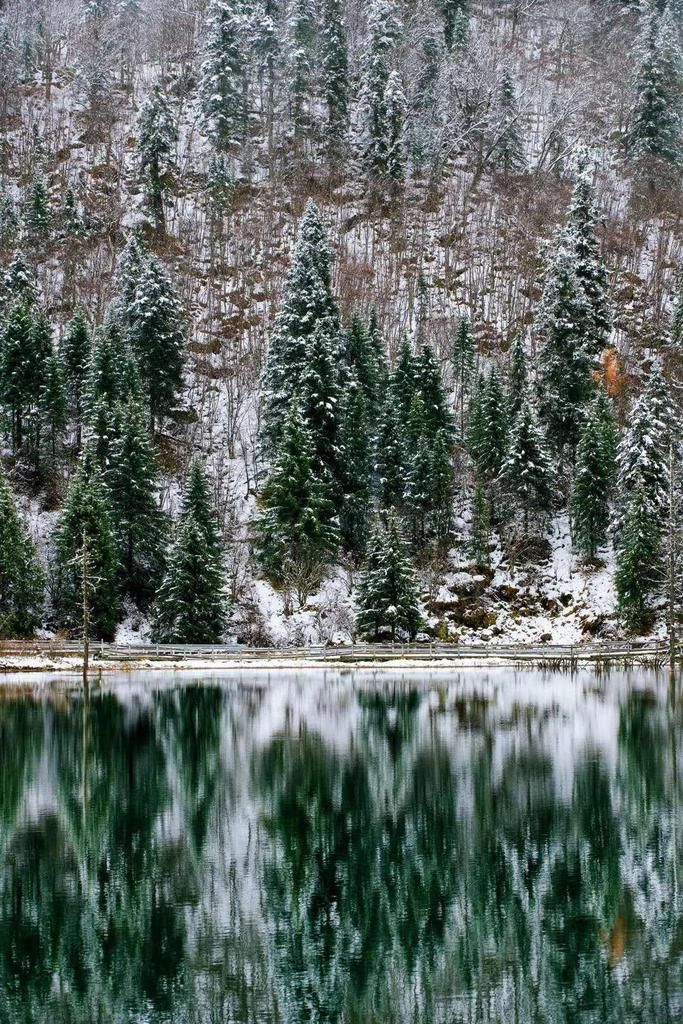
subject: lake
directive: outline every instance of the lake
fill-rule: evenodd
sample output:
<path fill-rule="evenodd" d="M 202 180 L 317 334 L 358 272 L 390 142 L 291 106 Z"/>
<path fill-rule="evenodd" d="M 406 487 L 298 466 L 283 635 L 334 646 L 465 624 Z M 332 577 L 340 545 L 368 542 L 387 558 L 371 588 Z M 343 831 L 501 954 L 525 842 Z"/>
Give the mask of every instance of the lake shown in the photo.
<path fill-rule="evenodd" d="M 64 682 L 0 688 L 0 1020 L 5 1024 L 226 1024 L 230 1022 L 301 1022 L 529 1024 L 593 1022 L 660 1024 L 683 1020 L 683 925 L 682 704 L 669 691 L 667 676 L 641 669 L 600 674 L 497 669 L 402 673 L 286 673 L 107 677 L 86 702 Z"/>

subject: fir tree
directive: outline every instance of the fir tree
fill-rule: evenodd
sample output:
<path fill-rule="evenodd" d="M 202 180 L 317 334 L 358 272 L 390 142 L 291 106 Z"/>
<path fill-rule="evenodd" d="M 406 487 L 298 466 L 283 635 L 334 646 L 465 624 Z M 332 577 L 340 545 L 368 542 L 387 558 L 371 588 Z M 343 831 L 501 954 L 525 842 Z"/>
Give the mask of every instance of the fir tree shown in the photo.
<path fill-rule="evenodd" d="M 177 403 L 183 381 L 184 347 L 183 315 L 180 301 L 169 276 L 159 260 L 150 254 L 144 262 L 135 292 L 132 310 L 131 344 L 138 363 L 142 385 L 149 408 L 152 431 Z"/>
<path fill-rule="evenodd" d="M 372 635 L 373 639 L 377 640 L 382 629 L 389 628 L 393 642 L 401 635 L 406 635 L 413 640 L 421 624 L 418 589 L 414 571 L 410 562 L 405 545 L 401 537 L 397 517 L 390 513 L 386 528 L 377 523 L 372 533 L 368 547 L 368 557 L 359 588 L 359 610 L 357 623 L 360 630 Z"/>
<path fill-rule="evenodd" d="M 454 479 L 451 448 L 451 433 L 445 429 L 439 429 L 436 434 L 432 443 L 430 455 L 429 494 L 430 499 L 428 528 L 430 537 L 434 538 L 440 548 L 446 543 L 452 532 L 454 491 Z"/>
<path fill-rule="evenodd" d="M 645 19 L 640 45 L 640 60 L 636 78 L 636 96 L 632 119 L 630 142 L 631 150 L 636 157 L 652 158 L 669 162 L 677 162 L 681 154 L 681 54 L 677 38 L 669 19 L 652 11 Z"/>
<path fill-rule="evenodd" d="M 41 431 L 42 421 L 40 403 L 45 383 L 48 365 L 53 356 L 52 329 L 44 309 L 36 307 L 32 320 L 30 335 L 30 349 L 28 356 L 30 363 L 30 423 L 29 454 L 38 468 L 42 443 Z"/>
<path fill-rule="evenodd" d="M 341 434 L 341 448 L 344 454 L 343 460 L 342 493 L 340 504 L 340 533 L 341 543 L 345 550 L 355 556 L 363 555 L 367 539 L 369 511 L 372 497 L 371 486 L 373 444 L 370 432 L 370 420 L 368 414 L 368 399 L 358 380 L 352 377 L 349 383 L 350 396 L 346 404 Z"/>
<path fill-rule="evenodd" d="M 123 401 L 125 393 L 125 365 L 131 357 L 126 345 L 115 311 L 110 309 L 103 325 L 95 331 L 90 348 L 87 365 L 87 370 L 82 392 L 83 409 L 87 418 L 92 418 L 93 412 L 98 402 L 103 402 L 106 407 L 111 409 L 114 405 Z"/>
<path fill-rule="evenodd" d="M 406 99 L 399 73 L 394 69 L 388 77 L 384 95 L 386 115 L 386 174 L 395 183 L 402 182 L 405 176 L 404 123 L 406 116 Z"/>
<path fill-rule="evenodd" d="M 373 475 L 379 503 L 384 508 L 401 507 L 406 493 L 407 476 L 409 461 L 406 449 L 405 426 L 405 417 L 396 399 L 393 387 L 389 387 L 386 392 L 378 423 L 376 453 L 376 458 Z"/>
<path fill-rule="evenodd" d="M 31 347 L 32 317 L 30 307 L 24 302 L 20 302 L 11 307 L 4 329 L 0 351 L 0 398 L 11 419 L 13 447 L 15 454 L 21 450 L 24 438 L 25 417 L 33 397 L 33 367 L 31 355 Z"/>
<path fill-rule="evenodd" d="M 475 350 L 474 339 L 470 319 L 466 316 L 462 316 L 458 322 L 452 352 L 452 360 L 455 389 L 455 407 L 459 412 L 460 434 L 463 438 L 465 431 L 465 421 L 469 396 L 475 368 Z"/>
<path fill-rule="evenodd" d="M 562 241 L 557 247 L 547 271 L 543 298 L 536 324 L 537 330 L 544 342 L 539 361 L 539 390 L 542 416 L 548 428 L 549 438 L 559 451 L 568 447 L 572 458 L 583 421 L 585 406 L 592 392 L 592 351 L 594 347 L 590 334 L 590 314 L 585 297 L 576 277 L 574 256 Z"/>
<path fill-rule="evenodd" d="M 311 337 L 316 329 L 323 331 L 330 339 L 338 338 L 341 350 L 340 326 L 337 309 L 330 287 L 330 272 L 332 255 L 318 211 L 314 204 L 309 201 L 300 225 L 282 307 L 278 315 L 270 341 L 264 384 L 264 404 L 262 440 L 265 449 L 270 455 L 275 452 L 287 414 L 295 395 L 299 393 L 307 361 L 307 355 Z"/>
<path fill-rule="evenodd" d="M 324 0 L 322 29 L 321 34 L 323 85 L 327 112 L 325 131 L 329 154 L 333 158 L 343 157 L 343 145 L 348 131 L 349 121 L 349 79 L 348 56 L 344 17 L 344 6 L 342 0 Z"/>
<path fill-rule="evenodd" d="M 133 396 L 128 401 L 122 420 L 122 429 L 111 445 L 110 465 L 106 480 L 110 489 L 115 516 L 116 528 L 123 561 L 122 581 L 125 591 L 136 599 L 152 597 L 163 567 L 164 520 L 157 498 L 158 480 L 155 454 L 146 429 L 143 407 Z"/>
<path fill-rule="evenodd" d="M 59 622 L 71 628 L 82 626 L 83 540 L 85 535 L 89 565 L 89 602 L 90 626 L 93 636 L 107 640 L 113 639 L 120 613 L 119 570 L 119 549 L 116 541 L 110 494 L 107 487 L 86 461 L 82 461 L 78 471 L 70 484 L 56 530 L 56 605 Z"/>
<path fill-rule="evenodd" d="M 309 125 L 309 107 L 311 95 L 311 83 L 315 74 L 313 60 L 316 31 L 315 8 L 312 0 L 292 0 L 289 23 L 290 39 L 290 80 L 291 112 L 295 149 L 298 150 Z"/>
<path fill-rule="evenodd" d="M 234 200 L 235 190 L 235 180 L 229 170 L 225 155 L 221 154 L 213 154 L 210 160 L 207 181 L 207 203 L 210 214 L 213 219 L 219 221 L 230 211 Z"/>
<path fill-rule="evenodd" d="M 506 175 L 517 173 L 525 168 L 526 162 L 520 117 L 514 83 L 509 68 L 505 68 L 500 84 L 498 101 L 499 113 L 499 121 L 495 136 L 492 156 L 495 163 Z"/>
<path fill-rule="evenodd" d="M 664 577 L 661 537 L 661 525 L 642 486 L 638 485 L 629 498 L 625 513 L 623 531 L 618 553 L 615 580 L 620 614 L 629 630 L 637 633 L 644 627 L 649 599 L 661 588 Z"/>
<path fill-rule="evenodd" d="M 145 103 L 140 114 L 138 127 L 137 150 L 140 162 L 140 172 L 148 205 L 159 231 L 165 230 L 165 206 L 169 192 L 169 176 L 175 168 L 175 143 L 177 139 L 177 132 L 171 111 L 159 85 L 156 85 L 151 96 Z"/>
<path fill-rule="evenodd" d="M 469 16 L 469 0 L 440 0 L 439 4 L 444 24 L 444 37 L 447 49 L 451 51 L 458 48 L 463 43 L 463 22 L 466 26 Z"/>
<path fill-rule="evenodd" d="M 554 475 L 546 442 L 537 414 L 528 394 L 526 394 L 515 422 L 512 426 L 506 458 L 501 470 L 501 478 L 504 488 L 518 503 L 523 513 L 524 535 L 528 536 L 530 515 L 537 512 L 548 511 L 553 498 Z"/>
<path fill-rule="evenodd" d="M 576 179 L 570 205 L 566 236 L 566 242 L 571 253 L 574 272 L 588 309 L 587 335 L 590 349 L 598 353 L 607 342 L 612 327 L 612 313 L 608 297 L 608 279 L 605 264 L 601 254 L 596 232 L 598 214 L 595 204 L 595 192 L 589 168 L 588 154 L 585 147 L 581 147 L 578 154 Z"/>
<path fill-rule="evenodd" d="M 483 485 L 479 481 L 475 488 L 472 510 L 472 516 L 469 549 L 470 555 L 476 567 L 487 568 L 490 563 L 490 508 Z"/>
<path fill-rule="evenodd" d="M 246 64 L 241 42 L 241 16 L 236 5 L 225 0 L 212 0 L 209 6 L 207 42 L 204 61 L 201 68 L 199 91 L 201 105 L 206 121 L 208 132 L 217 150 L 222 153 L 229 153 L 244 141 L 247 121 L 244 84 Z"/>
<path fill-rule="evenodd" d="M 381 390 L 383 371 L 377 352 L 369 331 L 359 315 L 353 313 L 350 326 L 346 334 L 345 355 L 346 367 L 361 389 L 367 408 L 368 419 L 371 423 L 376 421 L 381 400 Z"/>
<path fill-rule="evenodd" d="M 300 409 L 310 431 L 314 447 L 314 470 L 319 480 L 323 482 L 330 497 L 338 497 L 340 482 L 343 474 L 342 467 L 343 453 L 340 443 L 341 413 L 341 394 L 339 385 L 337 337 L 329 337 L 325 324 L 317 324 L 307 344 L 306 365 L 302 375 L 298 398 Z"/>
<path fill-rule="evenodd" d="M 34 547 L 21 518 L 7 479 L 0 467 L 0 638 L 13 638 L 30 636 L 40 621 L 43 599 L 44 575 L 38 561 Z"/>
<path fill-rule="evenodd" d="M 315 454 L 314 439 L 295 401 L 289 413 L 273 470 L 265 488 L 263 498 L 264 511 L 256 525 L 258 537 L 257 550 L 259 560 L 265 571 L 275 579 L 285 583 L 294 572 L 300 580 L 308 573 L 311 584 L 318 579 L 322 568 L 330 563 L 338 542 L 336 529 L 330 522 L 331 505 L 325 495 L 325 488 L 314 470 Z"/>
<path fill-rule="evenodd" d="M 432 504 L 431 481 L 432 466 L 430 446 L 424 434 L 420 432 L 412 442 L 413 446 L 407 476 L 406 517 L 410 526 L 410 535 L 414 550 L 421 550 L 427 541 L 428 527 L 428 519 Z"/>
<path fill-rule="evenodd" d="M 60 355 L 56 352 L 50 354 L 46 360 L 40 396 L 40 413 L 43 442 L 50 471 L 53 475 L 58 467 L 58 458 L 65 434 L 67 422 L 67 389 L 64 368 Z"/>
<path fill-rule="evenodd" d="M 425 344 L 416 361 L 415 370 L 416 390 L 420 397 L 424 407 L 424 425 L 426 433 L 433 438 L 440 430 L 450 434 L 453 428 L 451 415 L 440 371 L 431 345 Z"/>
<path fill-rule="evenodd" d="M 207 480 L 198 462 L 193 462 L 183 497 L 182 509 L 176 531 L 175 541 L 168 560 L 168 567 L 158 594 L 153 636 L 160 642 L 195 644 L 216 644 L 222 640 L 225 628 L 226 614 L 224 555 L 219 529 L 212 508 Z"/>
<path fill-rule="evenodd" d="M 470 424 L 468 438 L 469 451 L 481 481 L 490 483 L 498 477 L 505 459 L 509 426 L 504 393 L 497 368 L 493 366 L 487 376 L 481 376 L 470 409 Z"/>
<path fill-rule="evenodd" d="M 398 357 L 390 383 L 391 392 L 398 406 L 399 412 L 405 423 L 409 415 L 412 403 L 419 389 L 419 367 L 417 358 L 413 353 L 410 341 L 405 337 L 401 343 L 399 350 Z"/>
<path fill-rule="evenodd" d="M 33 183 L 27 200 L 24 215 L 24 220 L 29 238 L 34 243 L 44 242 L 49 236 L 51 223 L 51 213 L 48 193 L 45 181 L 41 178 L 36 178 Z"/>
<path fill-rule="evenodd" d="M 9 249 L 15 242 L 19 233 L 19 218 L 14 203 L 10 194 L 3 191 L 0 195 L 0 249 Z"/>
<path fill-rule="evenodd" d="M 36 300 L 38 292 L 35 275 L 23 253 L 19 251 L 15 255 L 3 277 L 3 292 L 10 303 L 21 301 L 31 306 Z"/>
<path fill-rule="evenodd" d="M 525 344 L 523 334 L 517 333 L 513 340 L 510 353 L 510 359 L 509 380 L 507 398 L 507 404 L 510 421 L 514 422 L 517 416 L 529 383 L 529 374 Z"/>
<path fill-rule="evenodd" d="M 367 172 L 372 176 L 387 176 L 392 131 L 387 114 L 387 90 L 390 74 L 390 56 L 400 32 L 400 24 L 395 4 L 390 0 L 372 0 L 368 19 L 369 43 L 362 89 L 363 159 Z"/>
<path fill-rule="evenodd" d="M 79 212 L 78 205 L 75 193 L 72 187 L 68 186 L 65 193 L 60 218 L 61 232 L 62 238 L 77 238 L 81 236 L 85 233 L 85 226 L 82 218 Z"/>
<path fill-rule="evenodd" d="M 69 407 L 76 423 L 77 435 L 77 445 L 80 446 L 82 419 L 83 421 L 85 387 L 90 357 L 91 338 L 88 324 L 82 311 L 77 310 L 62 340 L 60 348 L 66 383 Z"/>
<path fill-rule="evenodd" d="M 147 262 L 148 254 L 143 237 L 137 232 L 131 232 L 117 260 L 114 280 L 117 291 L 117 298 L 116 307 L 120 312 L 120 318 L 128 330 L 132 327 L 134 320 L 134 309 L 136 293 L 140 279 Z"/>
<path fill-rule="evenodd" d="M 596 398 L 590 409 L 578 443 L 571 504 L 574 521 L 574 536 L 577 549 L 590 559 L 595 559 L 598 548 L 606 542 L 610 518 L 609 504 L 614 476 L 614 451 L 608 440 L 608 427 L 605 421 L 603 408 Z"/>

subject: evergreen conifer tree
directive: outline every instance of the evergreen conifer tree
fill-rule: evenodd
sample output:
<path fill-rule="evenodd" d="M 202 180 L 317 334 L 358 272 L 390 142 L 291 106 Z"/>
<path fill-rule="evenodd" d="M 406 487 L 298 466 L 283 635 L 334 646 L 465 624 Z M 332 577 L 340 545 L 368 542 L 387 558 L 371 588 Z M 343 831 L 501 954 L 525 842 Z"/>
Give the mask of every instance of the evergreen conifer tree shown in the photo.
<path fill-rule="evenodd" d="M 406 115 L 406 98 L 399 73 L 394 69 L 388 76 L 384 97 L 386 114 L 386 174 L 395 183 L 402 182 L 405 176 L 405 168 L 406 160 L 404 144 L 404 126 Z"/>
<path fill-rule="evenodd" d="M 141 382 L 148 405 L 152 432 L 177 403 L 183 380 L 184 352 L 184 335 L 182 306 L 169 275 L 156 256 L 149 255 L 143 265 L 136 289 L 132 310 L 132 324 L 129 337 L 139 368 Z"/>
<path fill-rule="evenodd" d="M 11 195 L 4 191 L 0 193 L 0 249 L 9 249 L 14 244 L 19 233 L 19 218 L 13 201 Z"/>
<path fill-rule="evenodd" d="M 18 251 L 13 258 L 3 277 L 2 290 L 10 304 L 21 301 L 30 306 L 36 301 L 38 292 L 35 274 L 22 251 Z"/>
<path fill-rule="evenodd" d="M 644 17 L 644 25 L 640 45 L 640 58 L 636 79 L 636 94 L 630 139 L 631 150 L 636 157 L 652 158 L 668 162 L 677 162 L 681 154 L 681 54 L 678 41 L 670 19 L 653 10 Z"/>
<path fill-rule="evenodd" d="M 400 32 L 400 24 L 396 7 L 392 0 L 372 0 L 368 17 L 369 42 L 362 88 L 363 152 L 363 161 L 369 176 L 387 176 L 392 129 L 387 116 L 387 90 L 390 74 L 390 56 Z"/>
<path fill-rule="evenodd" d="M 49 237 L 51 222 L 51 213 L 48 193 L 45 181 L 38 177 L 33 182 L 28 196 L 24 213 L 24 221 L 30 241 L 35 244 L 46 241 Z"/>
<path fill-rule="evenodd" d="M 35 550 L 21 517 L 8 482 L 0 467 L 0 638 L 13 638 L 30 636 L 40 621 L 43 599 L 44 575 L 37 558 Z"/>
<path fill-rule="evenodd" d="M 506 174 L 513 174 L 523 170 L 526 163 L 520 116 L 513 79 L 509 68 L 505 68 L 500 84 L 498 101 L 499 119 L 495 136 L 492 156 L 496 166 Z"/>
<path fill-rule="evenodd" d="M 595 204 L 595 192 L 590 171 L 588 153 L 585 147 L 581 147 L 578 154 L 576 179 L 570 205 L 566 236 L 566 241 L 573 258 L 574 272 L 588 308 L 587 336 L 590 350 L 598 353 L 607 343 L 612 324 L 612 313 L 608 295 L 608 279 L 596 232 L 598 214 Z"/>
<path fill-rule="evenodd" d="M 109 640 L 113 639 L 120 613 L 119 566 L 120 555 L 115 535 L 112 506 L 108 488 L 86 460 L 82 460 L 78 470 L 69 487 L 56 530 L 56 597 L 55 604 L 59 622 L 71 628 L 82 626 L 83 540 L 85 535 L 88 561 L 90 628 L 94 637 Z"/>
<path fill-rule="evenodd" d="M 571 504 L 574 521 L 574 535 L 576 547 L 590 559 L 595 558 L 598 548 L 606 542 L 610 518 L 609 505 L 614 477 L 613 450 L 609 444 L 603 409 L 596 398 L 589 411 L 579 439 L 573 484 Z"/>
<path fill-rule="evenodd" d="M 175 534 L 175 541 L 168 559 L 168 567 L 158 593 L 153 633 L 156 639 L 161 642 L 195 644 L 215 644 L 221 641 L 225 628 L 227 609 L 226 605 L 224 555 L 220 532 L 212 507 L 207 479 L 199 463 L 195 461 L 191 467 L 183 497 L 182 508 Z"/>
<path fill-rule="evenodd" d="M 116 307 L 119 312 L 119 317 L 128 330 L 132 327 L 134 320 L 134 310 L 136 291 L 142 274 L 147 262 L 148 254 L 143 237 L 137 232 L 131 232 L 117 259 L 114 279 L 117 291 Z"/>
<path fill-rule="evenodd" d="M 430 455 L 430 471 L 429 484 L 430 496 L 429 519 L 429 536 L 433 537 L 439 547 L 443 547 L 451 535 L 453 518 L 454 482 L 451 447 L 452 441 L 450 431 L 440 428 L 433 439 Z"/>
<path fill-rule="evenodd" d="M 159 231 L 165 230 L 165 206 L 169 192 L 169 176 L 175 168 L 175 143 L 177 139 L 177 133 L 172 113 L 159 85 L 156 85 L 150 97 L 144 104 L 140 114 L 138 126 L 137 149 L 140 162 L 140 172 L 148 205 Z"/>
<path fill-rule="evenodd" d="M 377 640 L 382 629 L 389 628 L 393 641 L 403 634 L 413 640 L 421 624 L 417 582 L 401 533 L 396 515 L 390 512 L 386 529 L 379 522 L 375 525 L 368 546 L 368 557 L 359 588 L 359 610 L 357 623 L 360 630 L 372 635 L 373 639 Z"/>
<path fill-rule="evenodd" d="M 649 599 L 661 589 L 664 577 L 661 536 L 661 525 L 641 484 L 631 493 L 625 512 L 624 523 L 617 559 L 615 579 L 619 611 L 628 629 L 636 633 L 644 626 Z"/>
<path fill-rule="evenodd" d="M 18 302 L 11 308 L 4 328 L 0 353 L 0 396 L 11 421 L 13 448 L 15 454 L 21 450 L 24 438 L 25 418 L 33 398 L 33 376 L 34 368 L 31 356 L 32 317 L 30 308 L 26 302 Z"/>
<path fill-rule="evenodd" d="M 417 357 L 413 353 L 411 344 L 408 338 L 404 338 L 400 344 L 398 356 L 390 382 L 390 388 L 394 399 L 397 404 L 399 412 L 404 422 L 407 421 L 413 401 L 419 389 L 419 370 Z"/>
<path fill-rule="evenodd" d="M 406 448 L 406 421 L 397 401 L 392 386 L 386 392 L 378 423 L 375 465 L 373 474 L 379 503 L 383 508 L 401 508 L 406 492 L 409 457 Z"/>
<path fill-rule="evenodd" d="M 309 113 L 311 94 L 311 85 L 316 73 L 314 62 L 316 35 L 315 7 L 312 0 L 292 0 L 289 20 L 290 42 L 290 81 L 291 111 L 295 150 L 299 150 L 309 126 Z"/>
<path fill-rule="evenodd" d="M 464 315 L 458 322 L 452 352 L 452 359 L 455 389 L 455 406 L 459 414 L 460 436 L 464 438 L 467 406 L 473 379 L 476 359 L 474 341 L 470 319 Z"/>
<path fill-rule="evenodd" d="M 425 344 L 416 360 L 415 367 L 416 388 L 424 407 L 424 423 L 425 431 L 433 439 L 440 430 L 450 434 L 453 430 L 452 418 L 442 380 L 441 373 L 432 348 L 429 344 Z"/>
<path fill-rule="evenodd" d="M 86 374 L 82 390 L 82 402 L 85 416 L 91 420 L 96 406 L 101 400 L 108 409 L 124 400 L 125 392 L 125 365 L 131 357 L 124 340 L 121 328 L 114 311 L 110 309 L 103 325 L 95 331 L 89 351 Z"/>
<path fill-rule="evenodd" d="M 508 382 L 507 404 L 510 421 L 514 422 L 517 416 L 529 383 L 529 374 L 527 356 L 523 334 L 517 333 L 513 340 L 510 353 L 509 384 Z"/>
<path fill-rule="evenodd" d="M 80 447 L 81 431 L 84 409 L 84 394 L 90 356 L 91 339 L 88 324 L 82 311 L 77 310 L 62 340 L 60 348 L 66 383 L 69 409 L 76 423 L 77 434 L 76 440 Z"/>
<path fill-rule="evenodd" d="M 483 482 L 490 483 L 498 477 L 505 459 L 509 427 L 504 393 L 498 370 L 494 365 L 487 376 L 480 377 L 470 411 L 470 426 L 468 440 L 469 451 L 479 476 Z"/>
<path fill-rule="evenodd" d="M 238 6 L 226 0 L 211 0 L 208 15 L 208 29 L 205 55 L 200 74 L 199 95 L 209 134 L 217 150 L 222 153 L 229 153 L 244 141 L 247 122 L 247 112 L 245 104 L 244 78 L 246 73 L 246 61 L 241 38 L 242 21 Z"/>
<path fill-rule="evenodd" d="M 324 93 L 327 110 L 327 118 L 324 130 L 330 155 L 334 159 L 343 157 L 343 145 L 348 131 L 349 121 L 349 78 L 348 55 L 344 17 L 344 7 L 343 0 L 324 0 L 321 38 Z"/>
<path fill-rule="evenodd" d="M 263 498 L 264 511 L 256 525 L 258 537 L 257 550 L 259 560 L 265 571 L 275 579 L 284 582 L 295 575 L 299 583 L 299 598 L 303 598 L 305 592 L 302 583 L 307 577 L 312 588 L 332 559 L 338 543 L 337 529 L 330 521 L 331 508 L 324 486 L 315 471 L 315 448 L 313 436 L 305 421 L 298 403 L 294 402 L 291 406 L 273 470 L 265 488 Z"/>
<path fill-rule="evenodd" d="M 341 431 L 341 447 L 343 454 L 342 496 L 340 503 L 340 537 L 343 548 L 354 556 L 362 555 L 367 541 L 369 512 L 372 494 L 371 486 L 373 445 L 368 410 L 368 398 L 357 378 L 352 378 L 349 385 L 350 396 L 346 404 Z"/>
<path fill-rule="evenodd" d="M 507 455 L 501 470 L 501 479 L 506 491 L 516 500 L 523 513 L 524 535 L 528 537 L 530 517 L 533 513 L 549 510 L 553 496 L 554 474 L 545 438 L 535 409 L 527 392 L 524 398 L 520 410 L 511 430 Z"/>
<path fill-rule="evenodd" d="M 346 333 L 345 360 L 346 367 L 362 391 L 367 408 L 366 412 L 371 423 L 376 420 L 381 399 L 382 368 L 368 328 L 358 314 L 353 313 L 349 328 Z"/>
<path fill-rule="evenodd" d="M 40 413 L 42 429 L 43 446 L 50 472 L 53 476 L 58 469 L 59 456 L 67 424 L 67 389 L 64 369 L 61 356 L 54 351 L 46 360 L 40 396 Z"/>
<path fill-rule="evenodd" d="M 131 396 L 122 414 L 120 435 L 114 439 L 111 446 L 109 470 L 106 479 L 110 489 L 120 550 L 122 554 L 122 583 L 125 591 L 135 599 L 150 598 L 156 588 L 163 566 L 164 532 L 164 518 L 157 499 L 158 478 L 155 454 L 147 432 L 143 409 L 140 402 Z"/>
<path fill-rule="evenodd" d="M 469 0 L 440 0 L 440 7 L 444 24 L 444 37 L 447 49 L 451 51 L 457 48 L 462 41 L 463 23 L 467 24 L 469 17 Z"/>
<path fill-rule="evenodd" d="M 302 376 L 298 400 L 301 412 L 307 424 L 314 446 L 314 473 L 324 485 L 329 498 L 338 496 L 343 474 L 342 462 L 344 455 L 341 445 L 342 408 L 337 356 L 337 339 L 330 337 L 324 324 L 317 324 L 308 342 L 306 364 Z"/>
<path fill-rule="evenodd" d="M 265 450 L 272 455 L 276 450 L 289 409 L 295 396 L 299 394 L 306 366 L 310 340 L 316 329 L 324 331 L 328 338 L 337 340 L 341 351 L 339 316 L 330 285 L 330 272 L 332 255 L 317 207 L 309 201 L 300 224 L 282 307 L 277 317 L 270 341 L 264 381 L 264 405 L 262 439 Z"/>

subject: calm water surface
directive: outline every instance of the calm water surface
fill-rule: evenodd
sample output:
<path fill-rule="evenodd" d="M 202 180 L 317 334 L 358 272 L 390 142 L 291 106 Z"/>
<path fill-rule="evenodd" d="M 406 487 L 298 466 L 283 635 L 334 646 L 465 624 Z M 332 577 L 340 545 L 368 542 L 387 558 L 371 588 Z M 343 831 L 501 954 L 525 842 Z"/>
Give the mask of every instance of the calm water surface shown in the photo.
<path fill-rule="evenodd" d="M 34 692 L 0 689 L 0 1022 L 11 1024 L 294 1022 L 436 1022 L 660 1024 L 683 1021 L 683 814 L 683 705 L 669 696 L 667 679 L 641 671 L 608 675 L 470 671 L 408 676 L 315 674 L 215 678 L 153 677 L 108 682 L 86 702 L 63 686 Z"/>

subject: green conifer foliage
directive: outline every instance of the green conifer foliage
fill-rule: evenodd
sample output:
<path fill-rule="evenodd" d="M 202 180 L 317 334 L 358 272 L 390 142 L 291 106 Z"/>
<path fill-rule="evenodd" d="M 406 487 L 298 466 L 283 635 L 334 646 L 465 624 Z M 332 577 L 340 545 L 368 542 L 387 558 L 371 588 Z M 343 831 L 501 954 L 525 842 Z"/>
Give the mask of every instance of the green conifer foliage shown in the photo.
<path fill-rule="evenodd" d="M 91 338 L 87 321 L 81 310 L 77 310 L 62 340 L 60 348 L 67 390 L 68 408 L 76 423 L 77 437 L 77 444 L 80 445 L 81 431 L 84 412 L 85 387 L 90 357 Z"/>
<path fill-rule="evenodd" d="M 605 420 L 605 409 L 597 397 L 590 409 L 578 443 L 571 502 L 571 506 L 574 522 L 574 538 L 577 549 L 590 559 L 595 558 L 598 548 L 606 542 L 610 520 L 610 500 L 614 478 L 614 449 L 611 443 L 609 425 Z"/>
<path fill-rule="evenodd" d="M 506 491 L 515 499 L 523 514 L 524 535 L 528 536 L 531 515 L 550 511 L 553 498 L 554 473 L 545 438 L 535 409 L 527 393 L 511 430 L 507 455 L 501 470 L 501 480 Z"/>
<path fill-rule="evenodd" d="M 21 517 L 8 482 L 0 468 L 0 638 L 20 638 L 30 636 L 40 621 L 43 599 L 44 575 L 37 558 L 35 550 Z"/>
<path fill-rule="evenodd" d="M 343 156 L 343 145 L 349 128 L 349 71 L 343 0 L 324 0 L 321 39 L 324 94 L 327 110 L 327 118 L 324 130 L 330 156 L 334 159 Z"/>
<path fill-rule="evenodd" d="M 632 493 L 626 509 L 615 577 L 619 611 L 628 629 L 634 632 L 640 631 L 645 625 L 649 599 L 661 589 L 664 578 L 661 537 L 661 525 L 657 520 L 643 487 L 639 485 Z"/>
<path fill-rule="evenodd" d="M 674 163 L 679 160 L 681 153 L 681 109 L 682 87 L 681 54 L 676 28 L 668 14 L 660 15 L 654 9 L 645 16 L 640 46 L 640 59 L 636 80 L 636 94 L 630 140 L 631 150 L 637 158 L 649 158 Z"/>
<path fill-rule="evenodd" d="M 452 352 L 452 360 L 455 391 L 455 405 L 459 420 L 460 437 L 464 437 L 468 403 L 475 371 L 476 353 L 471 323 L 468 317 L 464 316 L 458 322 Z"/>
<path fill-rule="evenodd" d="M 158 594 L 153 634 L 159 642 L 197 644 L 215 644 L 222 640 L 225 629 L 227 609 L 226 605 L 224 555 L 219 528 L 212 507 L 207 479 L 199 463 L 193 462 L 183 497 L 182 509 L 176 529 L 174 544 L 168 559 L 168 567 Z"/>
<path fill-rule="evenodd" d="M 412 640 L 420 628 L 421 620 L 417 582 L 404 542 L 401 536 L 397 517 L 391 512 L 386 528 L 378 522 L 373 530 L 368 547 L 368 555 L 359 590 L 359 609 L 357 623 L 359 631 L 370 634 L 376 641 L 384 628 L 390 632 L 392 641 L 405 636 Z"/>
<path fill-rule="evenodd" d="M 208 13 L 208 30 L 205 57 L 201 69 L 199 90 L 200 100 L 209 134 L 217 150 L 224 153 L 230 152 L 244 140 L 247 123 L 247 112 L 245 102 L 244 79 L 246 72 L 246 62 L 241 39 L 241 16 L 237 5 L 221 0 L 211 0 Z"/>
<path fill-rule="evenodd" d="M 158 84 L 141 110 L 138 126 L 137 151 L 140 163 L 140 174 L 148 206 L 159 231 L 165 230 L 165 206 L 170 194 L 170 176 L 175 167 L 175 144 L 178 137 L 172 112 Z"/>

